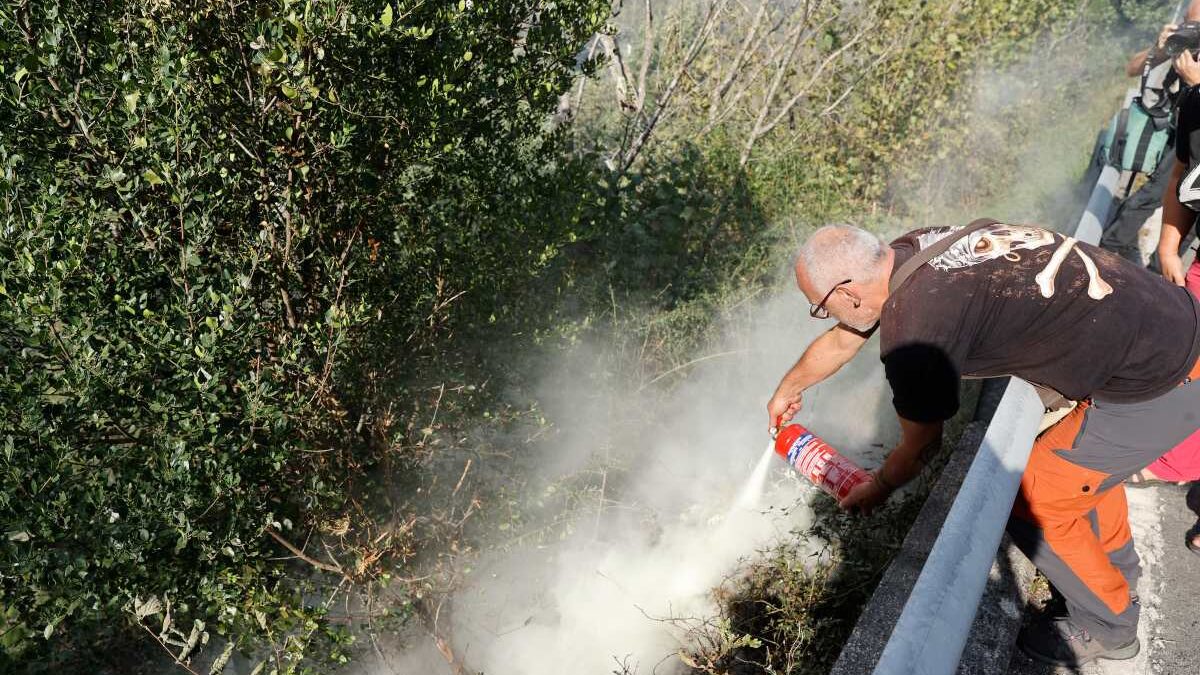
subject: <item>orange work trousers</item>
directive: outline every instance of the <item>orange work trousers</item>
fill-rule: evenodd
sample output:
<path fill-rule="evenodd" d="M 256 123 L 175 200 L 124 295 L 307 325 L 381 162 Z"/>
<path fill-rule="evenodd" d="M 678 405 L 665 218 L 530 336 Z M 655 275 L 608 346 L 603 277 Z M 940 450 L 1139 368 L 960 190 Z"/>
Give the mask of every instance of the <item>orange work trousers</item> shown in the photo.
<path fill-rule="evenodd" d="M 1139 608 L 1132 591 L 1140 574 L 1140 562 L 1133 545 L 1123 480 L 1161 456 L 1196 431 L 1200 414 L 1200 381 L 1193 382 L 1200 374 L 1198 361 L 1186 382 L 1153 400 L 1133 403 L 1082 402 L 1072 412 L 1037 438 L 1023 476 L 1007 529 L 1013 540 L 1064 597 L 1071 619 L 1107 647 L 1125 644 L 1136 635 Z"/>

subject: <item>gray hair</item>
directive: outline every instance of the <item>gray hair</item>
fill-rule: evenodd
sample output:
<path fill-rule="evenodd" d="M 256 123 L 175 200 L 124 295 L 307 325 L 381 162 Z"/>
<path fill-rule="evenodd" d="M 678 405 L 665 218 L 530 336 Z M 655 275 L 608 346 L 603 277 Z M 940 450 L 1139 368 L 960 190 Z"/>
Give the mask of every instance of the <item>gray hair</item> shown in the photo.
<path fill-rule="evenodd" d="M 812 234 L 801 248 L 796 261 L 802 263 L 810 281 L 817 291 L 823 293 L 846 279 L 851 279 L 856 282 L 871 282 L 882 274 L 882 264 L 886 257 L 887 246 L 877 235 L 856 226 L 845 224 L 834 224 L 821 227 Z"/>

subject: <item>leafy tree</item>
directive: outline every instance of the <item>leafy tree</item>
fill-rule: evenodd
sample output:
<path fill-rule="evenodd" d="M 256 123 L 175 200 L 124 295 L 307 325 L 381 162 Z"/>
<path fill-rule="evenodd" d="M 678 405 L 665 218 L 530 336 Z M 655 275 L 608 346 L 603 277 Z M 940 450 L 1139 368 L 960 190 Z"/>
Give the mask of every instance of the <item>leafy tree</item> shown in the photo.
<path fill-rule="evenodd" d="M 561 93 L 580 72 L 580 47 L 608 18 L 607 0 L 215 2 L 30 0 L 0 6 L 0 477 L 0 643 L 8 656 L 32 656 L 64 637 L 122 616 L 195 618 L 199 632 L 181 629 L 182 643 L 213 630 L 227 635 L 313 633 L 299 599 L 280 584 L 279 540 L 297 539 L 346 500 L 345 483 L 371 459 L 346 358 L 394 359 L 435 338 L 449 302 L 463 293 L 486 297 L 531 274 L 547 244 L 563 236 L 560 221 L 529 219 L 540 178 L 558 155 L 561 132 L 546 123 Z M 364 565 L 347 565 L 338 572 L 352 579 Z"/>

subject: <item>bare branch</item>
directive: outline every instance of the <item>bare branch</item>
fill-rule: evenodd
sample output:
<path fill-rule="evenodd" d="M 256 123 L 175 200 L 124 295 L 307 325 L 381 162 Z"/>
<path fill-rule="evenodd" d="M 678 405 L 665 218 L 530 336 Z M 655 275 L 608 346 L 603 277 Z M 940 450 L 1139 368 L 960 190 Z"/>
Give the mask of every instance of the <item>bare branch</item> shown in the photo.
<path fill-rule="evenodd" d="M 864 27 L 842 46 L 830 53 L 812 74 L 808 82 L 783 105 L 776 116 L 760 131 L 760 135 L 768 133 L 778 125 L 798 102 L 806 97 L 828 66 L 849 49 L 858 43 L 866 33 L 868 29 Z"/>
<path fill-rule="evenodd" d="M 620 46 L 616 43 L 616 36 L 601 35 L 599 39 L 606 55 L 609 57 L 609 69 L 613 80 L 618 106 L 623 108 L 630 107 L 635 109 L 638 107 L 627 100 L 630 87 L 630 74 L 624 62 Z"/>
<path fill-rule="evenodd" d="M 812 7 L 807 4 L 790 14 L 783 15 L 768 30 L 763 32 L 751 51 L 756 53 L 769 38 L 780 30 L 785 23 L 791 23 L 791 27 L 779 42 L 770 48 L 766 55 L 760 62 L 765 65 L 754 68 L 748 78 L 743 76 L 736 79 L 741 85 L 732 96 L 727 96 L 724 107 L 715 115 L 710 114 L 709 120 L 699 133 L 705 135 L 736 111 L 739 103 L 757 85 L 768 69 L 767 65 L 774 63 L 779 59 L 781 53 L 804 29 L 811 15 Z M 800 18 L 795 18 L 799 14 Z"/>
<path fill-rule="evenodd" d="M 709 122 L 713 122 L 720 107 L 719 104 L 741 72 L 743 64 L 751 50 L 751 46 L 756 44 L 755 39 L 759 27 L 765 18 L 770 0 L 762 0 L 749 29 L 733 62 L 726 77 L 712 93 L 709 115 Z"/>
<path fill-rule="evenodd" d="M 639 115 L 644 111 L 646 96 L 646 87 L 654 44 L 654 21 L 651 0 L 645 0 L 645 24 L 643 32 L 643 47 L 637 83 L 637 95 L 636 108 Z"/>
<path fill-rule="evenodd" d="M 193 669 L 185 662 L 180 660 L 167 644 L 165 644 L 161 638 L 153 632 L 150 628 L 139 622 L 138 625 L 150 635 L 171 658 L 174 664 L 192 675 L 201 675 Z"/>
<path fill-rule="evenodd" d="M 701 51 L 715 24 L 715 18 L 719 10 L 728 0 L 712 0 L 700 29 L 695 36 L 682 62 L 656 104 L 654 113 L 646 123 L 632 145 L 623 157 L 619 173 L 625 173 L 638 156 L 666 111 L 675 92 L 682 78 Z"/>
<path fill-rule="evenodd" d="M 860 69 L 860 73 L 833 102 L 827 105 L 817 116 L 825 117 L 832 113 L 852 92 L 860 82 L 876 69 L 879 65 L 902 46 L 907 46 L 919 23 L 918 18 L 911 18 L 907 24 L 900 38 L 888 41 L 887 46 L 871 63 L 869 67 Z"/>
<path fill-rule="evenodd" d="M 763 133 L 759 131 L 765 123 L 770 111 L 771 107 L 800 47 L 804 42 L 827 24 L 832 18 L 823 22 L 815 28 L 808 30 L 794 30 L 795 36 L 791 43 L 787 56 L 781 60 L 766 94 L 752 129 L 748 137 L 738 166 L 745 166 L 755 142 Z M 803 22 L 800 26 L 806 25 L 810 17 L 806 9 L 806 14 Z"/>
<path fill-rule="evenodd" d="M 582 103 L 585 84 L 589 78 L 587 77 L 579 77 L 579 79 L 575 100 L 574 109 L 577 110 L 581 107 Z M 591 61 L 595 54 L 595 52 L 600 43 L 600 39 L 598 36 L 591 40 L 586 56 L 586 61 Z"/>

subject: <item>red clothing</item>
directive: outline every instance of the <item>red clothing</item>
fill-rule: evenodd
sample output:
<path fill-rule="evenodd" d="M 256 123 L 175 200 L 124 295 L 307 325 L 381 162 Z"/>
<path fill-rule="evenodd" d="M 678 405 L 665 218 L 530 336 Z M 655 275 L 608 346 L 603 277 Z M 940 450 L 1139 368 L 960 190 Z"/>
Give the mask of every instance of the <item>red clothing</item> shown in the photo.
<path fill-rule="evenodd" d="M 1200 430 L 1147 467 L 1150 472 L 1161 479 L 1176 482 L 1200 480 Z M 1200 299 L 1200 260 L 1190 265 L 1185 280 L 1185 286 Z"/>

